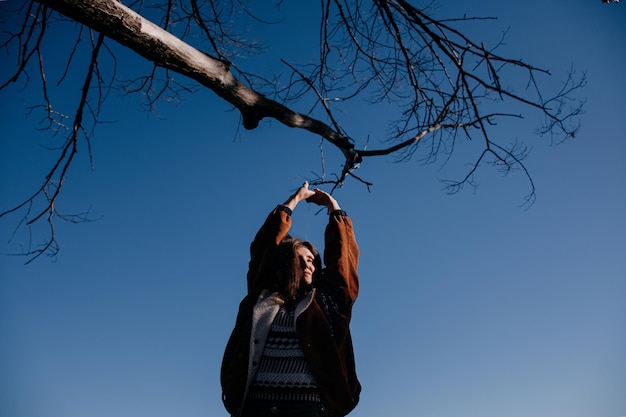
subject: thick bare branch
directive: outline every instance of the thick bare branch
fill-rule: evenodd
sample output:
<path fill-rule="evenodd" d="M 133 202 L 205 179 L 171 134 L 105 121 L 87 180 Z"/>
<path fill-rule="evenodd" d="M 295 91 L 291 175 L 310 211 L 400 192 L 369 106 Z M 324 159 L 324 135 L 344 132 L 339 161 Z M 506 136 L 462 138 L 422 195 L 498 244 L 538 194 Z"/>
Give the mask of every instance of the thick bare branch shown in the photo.
<path fill-rule="evenodd" d="M 301 128 L 321 136 L 342 150 L 347 159 L 355 161 L 359 158 L 353 151 L 353 145 L 343 136 L 336 132 L 323 122 L 293 111 L 285 106 L 260 94 L 249 88 L 237 79 L 230 70 L 228 63 L 212 57 L 187 44 L 121 4 L 115 0 L 91 0 L 87 1 L 73 0 L 42 0 L 42 3 L 75 20 L 101 32 L 106 32 L 107 36 L 126 46 L 155 64 L 186 76 L 211 90 L 241 111 L 244 128 L 255 129 L 262 118 L 271 117 L 288 126 Z"/>

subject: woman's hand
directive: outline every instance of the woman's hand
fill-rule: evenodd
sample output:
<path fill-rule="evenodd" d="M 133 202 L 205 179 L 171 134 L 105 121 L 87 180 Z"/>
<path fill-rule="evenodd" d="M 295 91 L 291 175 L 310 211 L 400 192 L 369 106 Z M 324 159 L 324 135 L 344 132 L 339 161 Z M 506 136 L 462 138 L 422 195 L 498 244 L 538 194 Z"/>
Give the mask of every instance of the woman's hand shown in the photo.
<path fill-rule="evenodd" d="M 333 211 L 341 209 L 337 201 L 328 193 L 317 188 L 313 190 L 313 195 L 307 198 L 306 201 L 312 203 L 323 206 L 327 207 L 329 213 Z"/>
<path fill-rule="evenodd" d="M 315 195 L 315 191 L 309 189 L 309 184 L 306 180 L 303 185 L 293 194 L 289 198 L 283 205 L 287 207 L 293 211 L 298 203 L 303 200 L 307 200 Z"/>

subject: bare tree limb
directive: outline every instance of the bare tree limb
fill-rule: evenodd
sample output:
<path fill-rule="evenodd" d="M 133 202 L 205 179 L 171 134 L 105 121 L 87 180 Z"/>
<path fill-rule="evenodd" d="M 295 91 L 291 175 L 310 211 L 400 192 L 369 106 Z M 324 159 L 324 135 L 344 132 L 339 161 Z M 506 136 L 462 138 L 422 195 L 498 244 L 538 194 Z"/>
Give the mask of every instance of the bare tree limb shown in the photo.
<path fill-rule="evenodd" d="M 404 0 L 373 0 L 367 3 L 344 0 L 321 0 L 318 63 L 300 65 L 281 59 L 290 70 L 284 79 L 245 69 L 236 56 L 263 50 L 263 46 L 236 33 L 236 17 L 245 16 L 263 24 L 276 24 L 256 16 L 250 2 L 186 1 L 165 0 L 149 10 L 157 25 L 140 14 L 146 6 L 141 0 L 124 7 L 118 0 L 26 0 L 19 13 L 25 17 L 19 30 L 7 35 L 0 47 L 16 57 L 15 68 L 0 83 L 0 91 L 19 80 L 32 81 L 29 72 L 36 68 L 41 85 L 43 104 L 29 108 L 31 112 L 43 110 L 44 118 L 39 127 L 66 134 L 58 158 L 40 187 L 23 202 L 1 213 L 0 217 L 23 210 L 27 225 L 45 219 L 50 227 L 51 237 L 43 247 L 25 252 L 34 257 L 58 251 L 53 223 L 53 219 L 83 220 L 85 215 L 61 216 L 55 207 L 67 173 L 82 140 L 91 158 L 89 133 L 99 122 L 99 114 L 110 89 L 120 85 L 126 94 L 145 93 L 151 112 L 159 100 L 177 98 L 198 88 L 208 88 L 240 112 L 245 129 L 255 129 L 263 119 L 273 119 L 286 126 L 306 130 L 340 152 L 344 159 L 329 180 L 324 171 L 316 183 L 329 183 L 341 188 L 348 177 L 369 187 L 372 183 L 354 174 L 366 158 L 394 155 L 406 160 L 419 152 L 424 161 L 431 162 L 442 156 L 449 162 L 458 139 L 473 139 L 479 155 L 462 178 L 447 182 L 448 191 L 454 192 L 473 182 L 480 167 L 491 165 L 504 172 L 518 171 L 527 177 L 530 188 L 528 203 L 534 200 L 535 184 L 524 164 L 528 148 L 515 145 L 503 146 L 506 141 L 492 132 L 493 125 L 503 118 L 523 118 L 522 110 L 537 111 L 545 121 L 537 132 L 558 142 L 576 134 L 584 101 L 575 98 L 575 92 L 586 84 L 584 76 L 576 78 L 573 69 L 558 91 L 549 95 L 541 84 L 550 71 L 498 54 L 502 41 L 491 47 L 471 39 L 459 29 L 459 24 L 494 20 L 483 17 L 438 18 Z M 79 65 L 75 54 L 88 32 L 91 52 L 79 101 L 71 118 L 55 107 L 50 95 L 42 43 L 53 17 L 81 24 L 59 83 L 66 79 L 70 66 Z M 356 100 L 375 106 L 393 104 L 397 109 L 397 119 L 388 121 L 388 133 L 385 137 L 363 138 L 353 137 L 350 126 L 340 117 L 346 104 Z M 114 47 L 107 38 L 133 51 L 152 65 L 143 75 L 122 81 L 118 76 Z M 109 58 L 113 76 L 107 79 L 100 67 Z M 201 39 L 205 51 L 186 42 Z M 301 102 L 309 105 L 309 111 L 296 111 Z M 44 200 L 43 208 L 33 203 L 40 198 Z"/>

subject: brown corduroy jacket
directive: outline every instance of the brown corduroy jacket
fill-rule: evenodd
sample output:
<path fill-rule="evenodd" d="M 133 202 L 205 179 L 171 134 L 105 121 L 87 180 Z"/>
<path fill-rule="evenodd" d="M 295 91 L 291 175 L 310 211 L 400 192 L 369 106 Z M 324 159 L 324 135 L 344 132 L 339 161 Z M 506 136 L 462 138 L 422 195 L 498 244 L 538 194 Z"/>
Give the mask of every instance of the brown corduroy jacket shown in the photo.
<path fill-rule="evenodd" d="M 296 307 L 296 334 L 318 384 L 319 391 L 329 417 L 343 417 L 358 404 L 361 387 L 356 375 L 354 354 L 349 326 L 353 304 L 358 295 L 359 285 L 357 270 L 359 251 L 353 232 L 351 220 L 341 210 L 330 214 L 325 233 L 324 263 L 326 267 L 317 276 L 312 290 Z M 290 209 L 279 205 L 269 215 L 250 246 L 251 256 L 248 274 L 248 294 L 240 304 L 235 326 L 227 344 L 221 368 L 221 380 L 224 404 L 229 413 L 235 416 L 239 414 L 256 371 L 255 367 L 262 352 L 269 326 L 281 300 L 272 292 L 271 271 L 275 251 L 281 241 L 287 234 L 291 225 Z"/>

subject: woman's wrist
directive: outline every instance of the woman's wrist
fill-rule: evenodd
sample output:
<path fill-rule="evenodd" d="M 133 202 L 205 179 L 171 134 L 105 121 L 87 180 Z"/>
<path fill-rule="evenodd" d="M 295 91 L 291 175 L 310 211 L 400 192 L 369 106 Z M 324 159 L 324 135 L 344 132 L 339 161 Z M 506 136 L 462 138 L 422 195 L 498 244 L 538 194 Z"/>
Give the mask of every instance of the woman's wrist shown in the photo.
<path fill-rule="evenodd" d="M 285 212 L 288 216 L 291 216 L 293 212 L 293 210 L 289 207 L 283 204 L 279 204 L 276 209 L 277 211 L 281 211 Z"/>
<path fill-rule="evenodd" d="M 301 199 L 299 198 L 297 194 L 293 194 L 295 195 L 290 196 L 282 205 L 288 208 L 293 211 Z"/>
<path fill-rule="evenodd" d="M 327 206 L 329 213 L 334 211 L 341 210 L 341 208 L 338 202 L 334 199 L 332 199 Z"/>

